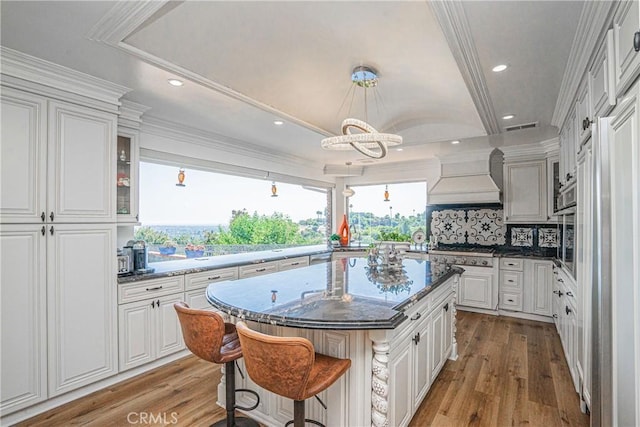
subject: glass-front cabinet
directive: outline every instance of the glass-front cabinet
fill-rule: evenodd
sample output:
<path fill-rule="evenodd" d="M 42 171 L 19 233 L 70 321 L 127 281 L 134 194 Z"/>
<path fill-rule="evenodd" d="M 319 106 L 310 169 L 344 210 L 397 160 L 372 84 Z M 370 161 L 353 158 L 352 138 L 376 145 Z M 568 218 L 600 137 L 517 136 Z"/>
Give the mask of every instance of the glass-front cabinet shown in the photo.
<path fill-rule="evenodd" d="M 119 132 L 117 140 L 117 174 L 116 178 L 117 194 L 117 200 L 116 207 L 118 223 L 136 223 L 139 221 L 138 216 L 138 160 L 137 135 Z"/>

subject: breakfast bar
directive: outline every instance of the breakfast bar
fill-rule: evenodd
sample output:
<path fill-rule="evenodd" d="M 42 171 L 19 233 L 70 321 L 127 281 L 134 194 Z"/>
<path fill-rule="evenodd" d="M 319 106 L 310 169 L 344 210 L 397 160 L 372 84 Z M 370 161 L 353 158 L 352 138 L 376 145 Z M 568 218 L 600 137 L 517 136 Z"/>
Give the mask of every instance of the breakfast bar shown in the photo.
<path fill-rule="evenodd" d="M 240 319 L 248 322 L 251 328 L 271 335 L 305 337 L 313 343 L 317 352 L 336 357 L 352 359 L 351 369 L 327 391 L 318 396 L 327 406 L 326 411 L 314 398 L 307 401 L 307 416 L 330 426 L 407 425 L 447 358 L 455 359 L 457 355 L 455 336 L 455 300 L 459 276 L 463 270 L 455 267 L 449 268 L 421 260 L 403 259 L 400 266 L 372 263 L 370 259 L 353 257 L 342 259 L 262 276 L 210 284 L 207 289 L 207 300 L 219 311 L 231 317 L 232 323 Z M 257 387 L 248 377 L 242 363 L 239 363 L 245 377 L 237 375 L 237 387 L 255 390 L 260 396 L 259 408 L 246 414 L 265 425 L 282 425 L 294 417 L 292 402 Z M 251 406 L 254 401 L 251 395 L 239 392 L 236 402 L 242 406 Z M 224 376 L 218 388 L 219 404 L 224 404 Z"/>

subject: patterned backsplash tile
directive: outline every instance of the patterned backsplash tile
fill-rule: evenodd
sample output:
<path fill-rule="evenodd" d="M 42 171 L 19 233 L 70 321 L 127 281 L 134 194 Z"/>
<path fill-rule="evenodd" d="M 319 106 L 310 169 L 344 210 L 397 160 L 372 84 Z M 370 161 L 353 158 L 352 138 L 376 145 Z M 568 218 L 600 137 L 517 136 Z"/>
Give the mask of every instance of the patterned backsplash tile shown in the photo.
<path fill-rule="evenodd" d="M 528 247 L 533 247 L 533 228 L 529 227 L 511 227 L 511 246 Z"/>
<path fill-rule="evenodd" d="M 538 230 L 538 246 L 546 248 L 557 248 L 559 245 L 559 230 L 556 228 L 548 228 L 540 227 Z"/>

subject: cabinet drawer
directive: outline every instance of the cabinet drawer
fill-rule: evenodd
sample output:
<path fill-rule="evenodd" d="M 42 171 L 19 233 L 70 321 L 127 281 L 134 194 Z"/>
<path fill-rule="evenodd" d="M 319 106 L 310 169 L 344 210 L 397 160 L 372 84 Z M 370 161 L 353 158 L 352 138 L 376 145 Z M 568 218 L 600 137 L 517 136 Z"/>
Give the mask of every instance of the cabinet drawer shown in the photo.
<path fill-rule="evenodd" d="M 288 270 L 305 266 L 309 266 L 309 258 L 307 255 L 302 257 L 298 257 L 277 261 L 278 265 L 278 270 L 281 271 Z"/>
<path fill-rule="evenodd" d="M 500 263 L 500 270 L 504 270 L 523 271 L 523 268 L 524 260 L 520 258 L 501 258 Z"/>
<path fill-rule="evenodd" d="M 513 290 L 515 289 L 522 293 L 523 285 L 523 272 L 515 271 L 500 271 L 500 290 L 511 288 L 509 289 Z"/>
<path fill-rule="evenodd" d="M 510 310 L 522 311 L 522 297 L 521 293 L 513 292 L 500 292 L 500 308 Z"/>
<path fill-rule="evenodd" d="M 266 274 L 273 273 L 278 271 L 278 263 L 275 261 L 269 262 L 247 265 L 239 267 L 239 277 L 244 278 L 256 276 Z"/>
<path fill-rule="evenodd" d="M 208 284 L 227 280 L 238 280 L 238 267 L 230 267 L 228 268 L 216 269 L 198 273 L 194 273 L 185 275 L 185 290 L 190 290 L 194 289 L 205 288 Z"/>
<path fill-rule="evenodd" d="M 184 275 L 170 277 L 159 279 L 147 280 L 119 285 L 118 292 L 118 303 L 120 304 L 147 299 L 184 291 Z"/>

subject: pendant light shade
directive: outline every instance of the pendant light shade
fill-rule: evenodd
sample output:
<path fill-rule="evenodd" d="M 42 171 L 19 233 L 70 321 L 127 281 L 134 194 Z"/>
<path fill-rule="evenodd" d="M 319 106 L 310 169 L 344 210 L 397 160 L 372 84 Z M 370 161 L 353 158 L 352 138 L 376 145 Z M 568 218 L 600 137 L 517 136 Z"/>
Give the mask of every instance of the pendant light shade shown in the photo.
<path fill-rule="evenodd" d="M 178 173 L 177 180 L 178 178 L 178 183 L 176 183 L 176 186 L 183 187 L 185 187 L 184 181 L 185 179 L 185 173 L 183 168 L 180 168 Z"/>
<path fill-rule="evenodd" d="M 277 187 L 275 181 L 273 181 L 271 187 L 271 197 L 278 197 L 277 191 Z"/>
<path fill-rule="evenodd" d="M 389 202 L 390 201 L 389 196 L 388 185 L 385 186 L 384 196 L 384 200 L 385 202 Z"/>

